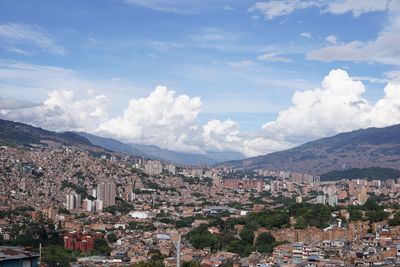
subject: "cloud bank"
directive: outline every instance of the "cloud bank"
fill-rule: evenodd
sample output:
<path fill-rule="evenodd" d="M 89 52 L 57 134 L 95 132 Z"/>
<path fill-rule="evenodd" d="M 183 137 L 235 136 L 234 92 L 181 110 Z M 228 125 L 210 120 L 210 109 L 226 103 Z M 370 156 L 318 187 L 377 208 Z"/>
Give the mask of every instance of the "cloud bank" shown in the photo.
<path fill-rule="evenodd" d="M 111 117 L 107 112 L 108 97 L 101 95 L 88 95 L 79 97 L 71 90 L 54 90 L 49 92 L 47 100 L 40 104 L 0 101 L 0 118 L 20 121 L 53 130 L 63 131 L 68 130 L 85 131 L 103 136 L 112 137 L 130 143 L 152 144 L 168 149 L 196 153 L 202 153 L 208 151 L 238 151 L 250 157 L 292 147 L 314 139 L 360 128 L 379 127 L 400 123 L 400 79 L 396 73 L 390 73 L 391 80 L 384 88 L 384 96 L 373 104 L 363 97 L 366 89 L 362 82 L 349 76 L 345 70 L 336 69 L 331 71 L 323 80 L 320 88 L 295 92 L 292 97 L 292 104 L 280 112 L 275 120 L 265 123 L 257 132 L 243 132 L 234 120 L 212 120 L 200 126 L 198 122 L 198 117 L 203 103 L 199 97 L 190 97 L 186 95 L 179 95 L 163 86 L 158 86 L 147 97 L 131 99 L 121 115 Z"/>

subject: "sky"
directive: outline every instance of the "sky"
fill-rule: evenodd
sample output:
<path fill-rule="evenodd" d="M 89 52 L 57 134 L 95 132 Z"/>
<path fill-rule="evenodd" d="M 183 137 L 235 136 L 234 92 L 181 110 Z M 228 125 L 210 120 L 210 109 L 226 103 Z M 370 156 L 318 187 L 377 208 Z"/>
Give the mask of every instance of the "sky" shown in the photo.
<path fill-rule="evenodd" d="M 84 131 L 130 143 L 151 144 L 167 149 L 195 153 L 204 153 L 212 151 L 231 151 L 240 152 L 247 156 L 255 156 L 289 148 L 315 139 L 361 128 L 386 126 L 400 123 L 400 0 L 306 0 L 261 1 L 241 0 L 232 1 L 224 0 L 100 0 L 72 1 L 30 0 L 1 0 L 0 5 L 0 118 L 23 122 L 55 131 Z"/>

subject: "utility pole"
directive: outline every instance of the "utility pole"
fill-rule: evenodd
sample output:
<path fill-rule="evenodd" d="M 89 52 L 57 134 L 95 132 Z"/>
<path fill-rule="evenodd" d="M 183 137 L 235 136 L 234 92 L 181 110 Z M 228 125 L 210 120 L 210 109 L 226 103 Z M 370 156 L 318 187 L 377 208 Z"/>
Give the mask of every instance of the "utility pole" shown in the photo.
<path fill-rule="evenodd" d="M 179 242 L 177 243 L 176 248 L 177 252 L 176 250 L 177 256 L 176 261 L 177 267 L 181 267 L 181 242 L 179 237 Z"/>
<path fill-rule="evenodd" d="M 42 246 L 40 242 L 39 244 L 39 264 L 41 264 L 42 250 Z"/>

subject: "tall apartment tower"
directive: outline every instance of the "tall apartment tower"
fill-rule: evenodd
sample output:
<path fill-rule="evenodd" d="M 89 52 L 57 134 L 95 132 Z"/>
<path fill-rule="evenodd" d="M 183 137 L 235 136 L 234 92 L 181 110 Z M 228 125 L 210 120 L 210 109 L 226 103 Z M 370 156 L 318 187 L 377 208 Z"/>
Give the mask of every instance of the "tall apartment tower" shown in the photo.
<path fill-rule="evenodd" d="M 76 209 L 81 207 L 81 196 L 80 194 L 72 193 L 66 195 L 66 209 L 69 210 Z"/>
<path fill-rule="evenodd" d="M 97 187 L 97 199 L 102 201 L 103 207 L 103 208 L 106 207 L 113 205 L 115 205 L 116 189 L 115 184 L 113 183 L 99 183 Z"/>

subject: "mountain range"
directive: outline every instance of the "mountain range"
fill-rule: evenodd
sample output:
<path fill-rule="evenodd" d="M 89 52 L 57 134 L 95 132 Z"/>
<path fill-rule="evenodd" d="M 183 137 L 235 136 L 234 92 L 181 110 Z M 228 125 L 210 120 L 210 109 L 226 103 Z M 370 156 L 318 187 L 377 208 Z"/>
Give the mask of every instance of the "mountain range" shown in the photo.
<path fill-rule="evenodd" d="M 84 146 L 93 147 L 93 144 L 87 139 L 73 132 L 63 132 L 61 133 L 45 130 L 41 128 L 31 126 L 26 124 L 10 121 L 0 119 L 0 145 L 19 146 L 29 146 L 33 144 L 39 144 L 50 141 L 63 144 L 64 145 L 77 145 Z"/>
<path fill-rule="evenodd" d="M 251 170 L 256 169 L 285 170 L 320 175 L 331 171 L 355 168 L 383 167 L 388 168 L 400 169 L 400 125 L 395 125 L 383 128 L 371 128 L 358 130 L 316 140 L 291 149 L 260 156 L 248 158 L 243 160 L 226 162 L 216 166 L 220 167 L 224 166 L 236 169 L 242 169 Z"/>
<path fill-rule="evenodd" d="M 217 167 L 227 167 L 238 169 L 252 170 L 257 169 L 284 170 L 319 175 L 334 171 L 338 171 L 356 168 L 367 168 L 374 167 L 391 168 L 400 170 L 400 124 L 382 128 L 371 128 L 358 130 L 320 139 L 286 150 L 265 155 L 243 159 L 244 158 L 240 153 L 230 152 L 210 152 L 203 154 L 191 154 L 162 149 L 156 146 L 136 144 L 127 144 L 111 138 L 106 138 L 82 132 L 64 132 L 60 133 L 46 130 L 25 124 L 0 119 L 0 145 L 21 145 L 26 146 L 50 141 L 68 145 L 76 145 L 89 147 L 93 150 L 104 150 L 125 153 L 133 156 L 137 156 L 185 165 L 213 165 Z"/>
<path fill-rule="evenodd" d="M 124 153 L 135 156 L 141 156 L 149 158 L 162 160 L 164 161 L 186 165 L 192 165 L 196 166 L 201 165 L 211 165 L 226 161 L 245 158 L 242 154 L 235 152 L 208 152 L 204 154 L 195 154 L 182 152 L 178 152 L 159 148 L 158 146 L 137 144 L 127 144 L 114 139 L 101 137 L 83 132 L 78 132 L 78 134 L 87 139 L 93 144 L 114 151 Z"/>
<path fill-rule="evenodd" d="M 101 148 L 111 151 L 123 153 L 133 156 L 138 156 L 150 159 L 156 159 L 177 164 L 198 166 L 201 165 L 211 165 L 230 160 L 242 159 L 245 157 L 241 154 L 236 152 L 208 152 L 204 154 L 194 154 L 174 151 L 163 149 L 153 145 L 127 144 L 111 138 L 106 138 L 83 132 L 64 132 L 60 133 L 46 130 L 26 124 L 10 121 L 0 119 L 0 144 L 13 145 L 19 145 L 28 146 L 34 144 L 39 144 L 47 141 L 51 141 L 67 145 L 81 145 L 97 150 Z"/>

